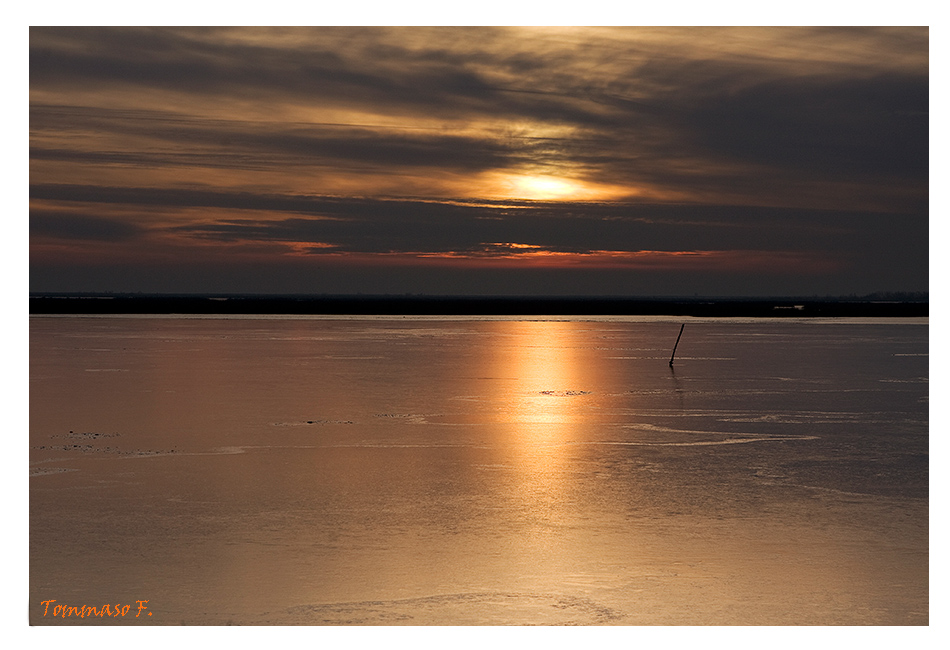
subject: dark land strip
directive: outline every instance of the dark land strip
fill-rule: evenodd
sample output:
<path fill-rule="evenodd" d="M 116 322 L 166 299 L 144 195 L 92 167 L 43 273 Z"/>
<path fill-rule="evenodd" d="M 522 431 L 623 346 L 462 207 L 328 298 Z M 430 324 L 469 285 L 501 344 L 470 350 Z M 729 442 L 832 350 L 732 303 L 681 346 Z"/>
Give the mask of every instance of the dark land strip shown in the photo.
<path fill-rule="evenodd" d="M 507 315 L 532 316 L 575 315 L 615 315 L 620 316 L 659 315 L 705 317 L 928 317 L 930 303 L 926 300 L 896 300 L 788 298 L 742 299 L 695 298 L 551 297 L 373 296 L 272 295 L 70 294 L 30 294 L 29 314 L 184 314 L 235 315 L 241 314 L 344 315 Z"/>

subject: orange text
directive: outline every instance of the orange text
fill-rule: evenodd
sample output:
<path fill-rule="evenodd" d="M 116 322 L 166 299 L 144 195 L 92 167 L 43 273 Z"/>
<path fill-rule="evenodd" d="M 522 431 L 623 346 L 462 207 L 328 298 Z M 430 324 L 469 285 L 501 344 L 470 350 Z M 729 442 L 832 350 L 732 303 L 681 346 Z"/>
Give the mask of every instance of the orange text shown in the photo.
<path fill-rule="evenodd" d="M 99 607 L 85 605 L 79 606 L 55 605 L 56 599 L 41 601 L 44 606 L 44 617 L 51 613 L 53 617 L 65 617 L 76 616 L 83 618 L 88 616 L 101 617 L 124 617 L 131 609 L 131 605 L 122 605 L 118 602 L 113 606 L 107 603 Z M 137 600 L 136 618 L 146 612 L 148 600 Z M 148 616 L 152 616 L 152 612 L 147 612 Z"/>

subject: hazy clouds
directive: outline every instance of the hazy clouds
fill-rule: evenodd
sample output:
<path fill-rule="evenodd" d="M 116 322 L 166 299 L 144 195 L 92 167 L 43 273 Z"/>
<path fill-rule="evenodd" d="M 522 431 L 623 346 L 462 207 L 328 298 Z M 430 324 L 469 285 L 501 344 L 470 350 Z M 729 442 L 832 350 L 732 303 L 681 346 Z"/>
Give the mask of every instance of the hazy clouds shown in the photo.
<path fill-rule="evenodd" d="M 402 270 L 413 256 L 420 268 L 468 258 L 475 278 L 488 256 L 511 259 L 541 251 L 574 255 L 548 258 L 552 270 L 596 265 L 592 250 L 627 256 L 630 275 L 643 251 L 717 251 L 723 265 L 719 293 L 743 292 L 726 260 L 756 256 L 758 272 L 769 275 L 767 251 L 801 260 L 801 282 L 787 264 L 776 264 L 774 291 L 827 292 L 927 289 L 929 88 L 928 29 L 603 29 L 397 28 L 222 29 L 31 28 L 30 37 L 31 290 L 78 289 L 54 270 L 66 264 L 121 270 L 129 279 L 143 275 L 127 260 L 132 250 L 163 264 L 202 255 L 227 290 L 242 290 L 238 272 L 229 284 L 227 267 L 247 265 L 251 253 L 277 276 L 308 272 L 307 259 L 349 261 L 347 286 L 390 290 L 377 271 L 399 257 Z M 624 294 L 633 276 L 606 276 L 572 284 L 580 291 Z M 336 293 L 334 273 L 295 286 Z M 528 273 L 518 292 L 551 292 Z M 427 291 L 414 273 L 402 271 L 406 291 Z M 656 282 L 670 290 L 693 283 L 688 265 L 677 282 Z M 204 286 L 208 269 L 190 286 L 184 277 L 169 291 Z M 457 290 L 469 292 L 478 281 L 465 281 Z"/>

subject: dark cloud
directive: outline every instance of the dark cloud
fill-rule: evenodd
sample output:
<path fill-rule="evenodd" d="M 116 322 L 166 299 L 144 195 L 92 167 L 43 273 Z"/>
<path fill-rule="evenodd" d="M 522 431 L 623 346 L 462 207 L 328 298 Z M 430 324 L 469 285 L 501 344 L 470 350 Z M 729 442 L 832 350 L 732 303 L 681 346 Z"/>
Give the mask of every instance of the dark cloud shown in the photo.
<path fill-rule="evenodd" d="M 98 151 L 86 149 L 66 149 L 35 146 L 30 149 L 30 159 L 155 167 L 168 166 L 206 167 L 255 170 L 272 169 L 277 165 L 323 166 L 344 164 L 351 168 L 376 169 L 389 166 L 450 168 L 461 171 L 475 171 L 506 168 L 518 161 L 517 153 L 497 142 L 449 135 L 376 133 L 366 129 L 333 129 L 333 133 L 320 133 L 314 128 L 274 133 L 248 133 L 235 125 L 229 129 L 178 128 L 165 130 L 153 124 L 148 129 L 149 137 L 164 140 L 168 146 L 144 151 Z"/>
<path fill-rule="evenodd" d="M 283 48 L 198 39 L 188 30 L 146 29 L 123 32 L 107 28 L 79 28 L 53 31 L 33 28 L 31 32 L 30 84 L 75 88 L 90 84 L 110 83 L 196 93 L 336 102 L 347 106 L 358 103 L 426 107 L 434 112 L 451 109 L 466 110 L 473 104 L 489 107 L 497 104 L 500 92 L 476 73 L 445 62 L 432 61 L 429 66 L 400 65 L 402 57 L 391 56 L 381 59 L 353 60 L 318 46 Z M 330 28 L 321 35 L 330 36 L 341 31 Z"/>
<path fill-rule="evenodd" d="M 509 211 L 480 207 L 466 208 L 391 203 L 361 205 L 358 215 L 335 220 L 290 218 L 267 221 L 244 219 L 190 224 L 176 229 L 192 235 L 232 241 L 271 240 L 290 242 L 320 242 L 329 246 L 314 252 L 417 253 L 471 252 L 483 250 L 487 243 L 525 244 L 559 252 L 656 250 L 660 251 L 752 249 L 766 251 L 809 251 L 843 259 L 857 256 L 887 255 L 895 240 L 906 240 L 910 233 L 916 238 L 926 235 L 926 219 L 917 218 L 896 219 L 891 216 L 821 212 L 808 214 L 735 208 L 732 213 L 716 220 L 695 221 L 703 216 L 685 207 L 673 216 L 659 206 L 574 206 L 571 215 L 556 207 Z M 904 251 L 915 259 L 927 253 Z M 882 242 L 869 249 L 875 240 Z M 350 214 L 355 206 L 346 206 Z"/>
<path fill-rule="evenodd" d="M 30 236 L 47 237 L 75 240 L 85 240 L 115 242 L 133 239 L 143 234 L 143 229 L 125 221 L 89 216 L 82 214 L 63 212 L 36 210 L 30 210 Z"/>
<path fill-rule="evenodd" d="M 929 80 L 926 76 L 885 75 L 866 79 L 844 79 L 837 77 L 801 78 L 771 81 L 744 88 L 733 93 L 692 99 L 694 107 L 681 113 L 683 131 L 694 133 L 697 142 L 717 155 L 775 167 L 809 170 L 814 174 L 850 177 L 891 175 L 906 178 L 925 179 L 928 172 L 929 128 Z"/>
<path fill-rule="evenodd" d="M 95 205 L 124 205 L 124 209 L 166 207 L 199 207 L 229 210 L 231 216 L 164 227 L 167 233 L 208 241 L 245 242 L 319 243 L 313 254 L 348 252 L 365 254 L 479 252 L 492 243 L 534 245 L 548 251 L 581 253 L 591 250 L 624 251 L 750 250 L 785 252 L 803 251 L 853 263 L 861 259 L 900 263 L 904 272 L 926 273 L 926 249 L 917 248 L 917 242 L 926 241 L 928 226 L 926 215 L 722 206 L 616 203 L 501 202 L 472 204 L 406 200 L 248 194 L 223 192 L 71 186 L 32 186 L 31 196 L 38 199 Z M 246 209 L 270 214 L 267 218 L 241 216 Z"/>

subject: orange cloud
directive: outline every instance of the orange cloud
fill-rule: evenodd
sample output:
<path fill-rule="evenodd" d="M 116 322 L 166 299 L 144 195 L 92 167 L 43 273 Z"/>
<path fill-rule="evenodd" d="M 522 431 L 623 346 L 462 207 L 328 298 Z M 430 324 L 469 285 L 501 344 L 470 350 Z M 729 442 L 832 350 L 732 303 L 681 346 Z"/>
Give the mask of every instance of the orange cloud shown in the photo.
<path fill-rule="evenodd" d="M 451 252 L 349 253 L 333 252 L 318 254 L 322 261 L 334 260 L 346 264 L 386 265 L 403 266 L 427 265 L 479 269 L 483 268 L 536 269 L 613 269 L 685 272 L 707 271 L 712 272 L 732 272 L 817 274 L 839 270 L 847 265 L 844 260 L 810 252 L 744 250 L 642 251 L 617 251 L 601 250 L 578 252 L 547 250 L 534 245 L 511 243 L 488 244 L 481 251 Z"/>

